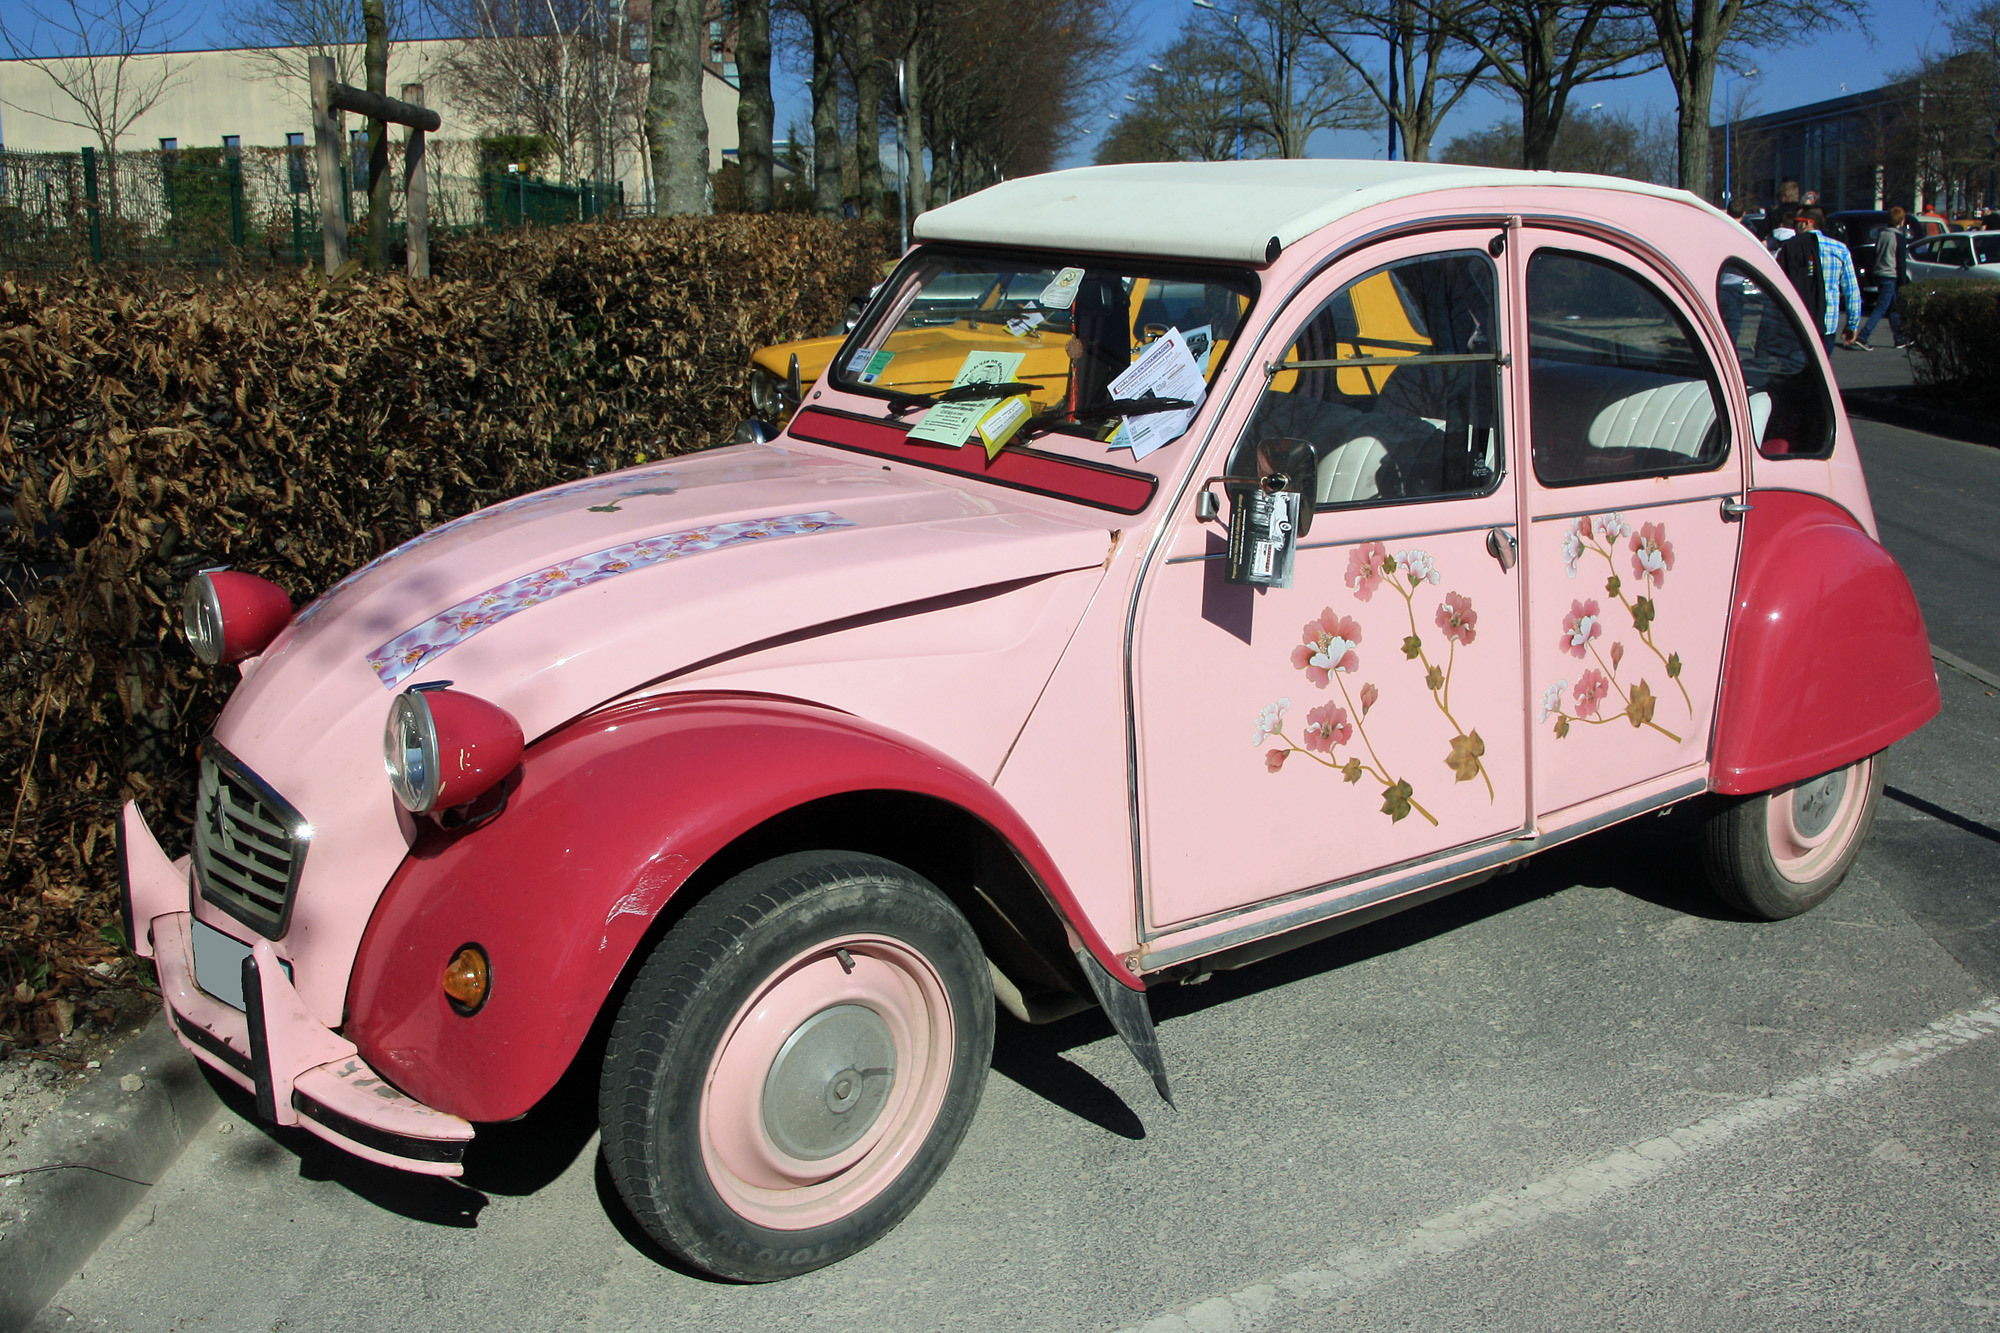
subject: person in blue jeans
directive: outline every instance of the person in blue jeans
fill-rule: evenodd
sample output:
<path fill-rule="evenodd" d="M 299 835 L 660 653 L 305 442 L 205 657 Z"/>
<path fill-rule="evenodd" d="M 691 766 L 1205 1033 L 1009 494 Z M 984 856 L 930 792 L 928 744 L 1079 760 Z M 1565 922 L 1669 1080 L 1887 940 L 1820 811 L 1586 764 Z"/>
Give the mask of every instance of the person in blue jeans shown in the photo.
<path fill-rule="evenodd" d="M 1865 351 L 1873 331 L 1886 315 L 1895 347 L 1904 347 L 1900 314 L 1896 301 L 1898 289 L 1906 271 L 1907 237 L 1903 229 L 1907 213 L 1900 205 L 1889 209 L 1889 223 L 1876 237 L 1876 249 L 1870 272 L 1878 284 L 1874 309 L 1859 332 L 1855 346 Z"/>

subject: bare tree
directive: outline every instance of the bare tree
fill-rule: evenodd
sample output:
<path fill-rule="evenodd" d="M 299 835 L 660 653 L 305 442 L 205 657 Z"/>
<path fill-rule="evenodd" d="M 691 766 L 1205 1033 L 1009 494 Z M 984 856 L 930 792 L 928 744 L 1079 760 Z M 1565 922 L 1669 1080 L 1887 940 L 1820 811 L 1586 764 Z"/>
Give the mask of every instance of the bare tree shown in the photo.
<path fill-rule="evenodd" d="M 1099 163 L 1155 161 L 1216 161 L 1234 157 L 1243 127 L 1237 100 L 1234 63 L 1202 33 L 1185 34 L 1152 57 L 1134 73 L 1129 100 L 1136 105 L 1120 116 L 1099 146 L 1096 159 Z"/>
<path fill-rule="evenodd" d="M 1706 194 L 1710 175 L 1710 122 L 1714 85 L 1718 70 L 1729 63 L 1731 51 L 1773 48 L 1801 41 L 1818 32 L 1859 23 L 1867 14 L 1866 0 L 1758 0 L 1754 7 L 1745 0 L 1631 0 L 1634 10 L 1649 22 L 1656 36 L 1655 49 L 1674 84 L 1678 101 L 1679 187 Z"/>
<path fill-rule="evenodd" d="M 1674 136 L 1670 122 L 1610 112 L 1567 116 L 1560 125 L 1548 161 L 1551 169 L 1615 176 L 1661 184 L 1670 184 L 1674 170 Z M 1496 167 L 1519 167 L 1522 155 L 1522 131 L 1518 122 L 1501 121 L 1484 130 L 1453 138 L 1443 146 L 1438 159 L 1445 162 Z"/>
<path fill-rule="evenodd" d="M 709 211 L 708 138 L 702 99 L 702 55 L 707 31 L 703 0 L 654 0 L 651 10 L 650 63 L 646 118 L 646 130 L 656 194 L 655 211 L 665 214 L 704 214 Z"/>
<path fill-rule="evenodd" d="M 247 49 L 248 58 L 270 79 L 294 91 L 303 99 L 308 80 L 307 59 L 318 55 L 334 59 L 337 81 L 353 85 L 365 79 L 364 59 L 366 34 L 359 5 L 353 0 L 249 0 L 229 11 L 224 26 L 232 40 Z M 402 5 L 388 4 L 385 17 L 392 31 L 404 30 Z"/>
<path fill-rule="evenodd" d="M 15 0 L 16 7 L 0 15 L 0 37 L 15 58 L 46 76 L 74 110 L 72 117 L 9 104 L 12 110 L 84 129 L 96 139 L 104 157 L 106 201 L 110 215 L 118 215 L 117 156 L 119 141 L 132 125 L 184 78 L 184 65 L 160 57 L 185 34 L 188 25 L 178 0 Z"/>
<path fill-rule="evenodd" d="M 1461 31 L 1490 66 L 1487 80 L 1513 94 L 1522 109 L 1522 167 L 1547 169 L 1572 91 L 1586 84 L 1635 76 L 1647 71 L 1641 60 L 1652 52 L 1653 40 L 1644 23 L 1623 9 L 1628 0 L 1484 0 L 1460 12 Z"/>
<path fill-rule="evenodd" d="M 481 122 L 495 130 L 538 136 L 554 156 L 558 178 L 566 182 L 616 177 L 619 150 L 636 138 L 641 80 L 629 56 L 630 34 L 612 0 L 459 0 L 447 10 L 454 27 L 471 35 L 444 61 L 444 73 L 457 95 Z"/>
<path fill-rule="evenodd" d="M 1463 36 L 1475 4 L 1484 0 L 1322 0 L 1303 9 L 1307 26 L 1348 69 L 1393 125 L 1406 161 L 1427 161 L 1439 126 L 1487 69 L 1487 59 Z M 1383 51 L 1381 62 L 1363 57 L 1378 47 Z"/>
<path fill-rule="evenodd" d="M 1182 33 L 1203 39 L 1235 75 L 1239 113 L 1247 144 L 1280 158 L 1304 157 L 1312 134 L 1323 129 L 1363 128 L 1375 123 L 1367 95 L 1355 88 L 1348 74 L 1348 62 L 1335 54 L 1320 33 L 1321 0 L 1221 0 L 1216 4 L 1203 4 Z"/>

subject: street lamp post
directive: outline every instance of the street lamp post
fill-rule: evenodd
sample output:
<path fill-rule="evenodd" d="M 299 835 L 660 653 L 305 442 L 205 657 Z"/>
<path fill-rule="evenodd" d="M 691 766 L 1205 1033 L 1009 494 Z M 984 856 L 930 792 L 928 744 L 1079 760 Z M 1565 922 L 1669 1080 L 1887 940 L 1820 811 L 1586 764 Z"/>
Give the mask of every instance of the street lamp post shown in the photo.
<path fill-rule="evenodd" d="M 1237 76 L 1237 87 L 1234 156 L 1239 162 L 1242 157 L 1243 135 L 1242 126 L 1243 88 L 1243 72 L 1239 53 Z M 1229 19 L 1236 29 L 1239 45 L 1244 41 L 1240 18 L 1237 14 L 1220 10 L 1213 0 L 1190 0 L 1194 6 L 1215 12 Z"/>
<path fill-rule="evenodd" d="M 1740 75 L 1726 75 L 1724 81 L 1725 89 L 1725 181 L 1723 202 L 1726 208 L 1733 200 L 1733 105 L 1731 101 L 1731 87 L 1738 78 L 1756 78 L 1761 71 L 1754 67 Z"/>

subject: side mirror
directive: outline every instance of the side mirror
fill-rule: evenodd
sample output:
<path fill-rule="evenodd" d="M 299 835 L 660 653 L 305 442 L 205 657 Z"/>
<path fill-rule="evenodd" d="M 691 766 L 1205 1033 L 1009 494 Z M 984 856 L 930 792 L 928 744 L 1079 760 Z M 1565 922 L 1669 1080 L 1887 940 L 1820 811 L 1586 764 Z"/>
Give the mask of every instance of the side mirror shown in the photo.
<path fill-rule="evenodd" d="M 1211 477 L 1204 485 L 1197 512 L 1205 520 L 1216 516 L 1218 507 L 1208 487 L 1220 481 L 1229 505 L 1227 549 L 1224 578 L 1229 583 L 1256 586 L 1291 587 L 1296 542 L 1310 531 L 1317 492 L 1317 453 L 1308 441 L 1280 438 L 1260 441 L 1256 450 L 1257 477 Z"/>

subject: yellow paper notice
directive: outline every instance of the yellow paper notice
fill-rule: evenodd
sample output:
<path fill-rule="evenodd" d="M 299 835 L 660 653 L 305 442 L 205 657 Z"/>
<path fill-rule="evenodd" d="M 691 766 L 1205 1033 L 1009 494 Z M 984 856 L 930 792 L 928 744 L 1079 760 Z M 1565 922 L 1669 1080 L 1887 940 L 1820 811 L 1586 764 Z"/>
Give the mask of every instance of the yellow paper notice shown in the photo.
<path fill-rule="evenodd" d="M 976 429 L 985 446 L 990 462 L 1028 419 L 1031 413 L 1031 401 L 1026 395 L 1016 395 L 1000 401 L 978 421 Z"/>

